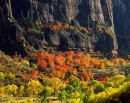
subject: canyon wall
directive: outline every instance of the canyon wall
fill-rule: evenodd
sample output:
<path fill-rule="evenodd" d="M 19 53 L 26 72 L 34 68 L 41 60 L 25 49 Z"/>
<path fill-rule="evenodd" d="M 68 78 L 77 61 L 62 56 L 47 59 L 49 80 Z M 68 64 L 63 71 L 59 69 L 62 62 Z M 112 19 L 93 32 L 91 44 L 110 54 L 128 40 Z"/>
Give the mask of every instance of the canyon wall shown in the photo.
<path fill-rule="evenodd" d="M 77 35 L 74 40 L 71 35 L 72 35 L 72 33 L 68 33 L 68 35 L 65 33 L 60 32 L 60 34 L 66 35 L 63 43 L 61 39 L 57 39 L 59 38 L 63 38 L 64 37 L 59 37 L 57 32 L 55 37 L 54 35 L 54 39 L 51 39 L 52 35 L 49 36 L 45 35 L 41 38 L 45 38 L 41 40 L 40 39 L 40 44 L 38 43 L 40 45 L 41 45 L 41 41 L 45 41 L 48 46 L 52 44 L 57 40 L 57 42 L 59 41 L 56 46 L 62 47 L 63 44 L 67 42 L 66 48 L 76 48 L 80 48 L 80 46 L 83 48 L 89 48 L 91 44 L 91 48 L 98 48 L 99 50 L 103 48 L 110 50 L 110 51 L 114 49 L 117 50 L 119 45 L 119 48 L 129 48 L 130 36 L 128 35 L 130 31 L 129 29 L 130 25 L 130 21 L 129 23 L 130 17 L 130 1 L 128 0 L 1 0 L 0 3 L 0 38 L 2 42 L 1 42 L 0 46 L 2 49 L 4 45 L 4 47 L 8 48 L 9 44 L 11 49 L 13 47 L 11 46 L 19 47 L 17 38 L 24 35 L 21 26 L 22 25 L 13 25 L 12 27 L 13 22 L 11 18 L 13 18 L 18 22 L 20 22 L 23 16 L 25 17 L 29 15 L 30 13 L 34 20 L 36 20 L 40 18 L 43 24 L 46 23 L 52 23 L 56 21 L 60 21 L 70 23 L 75 20 L 82 26 L 86 26 L 90 25 L 90 22 L 97 23 L 95 24 L 102 25 L 107 25 L 107 30 L 112 32 L 108 33 L 103 33 L 101 34 L 107 38 L 103 41 L 99 39 L 102 39 L 96 36 L 96 33 L 92 33 L 91 36 L 87 34 L 83 36 L 85 34 L 78 33 L 73 35 Z M 83 45 L 84 46 L 79 45 L 78 47 L 75 46 L 78 41 L 81 44 L 85 44 L 85 46 Z M 70 46 L 68 40 L 74 45 Z M 39 46 L 40 49 L 43 46 Z M 50 34 L 47 31 L 48 35 Z M 6 40 L 5 39 L 2 38 L 6 38 Z M 51 44 L 49 43 L 52 42 Z"/>

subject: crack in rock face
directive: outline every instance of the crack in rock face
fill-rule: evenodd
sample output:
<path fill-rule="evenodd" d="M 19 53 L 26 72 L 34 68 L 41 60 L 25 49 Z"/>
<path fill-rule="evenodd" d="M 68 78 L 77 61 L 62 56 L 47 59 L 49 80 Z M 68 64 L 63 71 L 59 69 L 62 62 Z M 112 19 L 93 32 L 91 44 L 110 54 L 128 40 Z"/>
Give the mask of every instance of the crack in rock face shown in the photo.
<path fill-rule="evenodd" d="M 5 47 L 11 44 L 12 44 L 10 48 L 15 47 L 14 45 L 17 44 L 18 37 L 20 37 L 24 38 L 24 42 L 26 41 L 28 45 L 33 46 L 37 48 L 42 48 L 46 46 L 58 47 L 62 47 L 64 43 L 65 44 L 67 49 L 68 48 L 89 48 L 88 44 L 91 44 L 91 48 L 104 48 L 110 50 L 114 49 L 115 50 L 119 49 L 118 48 L 118 44 L 119 46 L 125 46 L 127 49 L 129 46 L 129 37 L 128 35 L 130 31 L 129 32 L 130 23 L 128 22 L 130 19 L 130 11 L 129 13 L 130 4 L 129 0 L 123 0 L 125 1 L 119 0 L 48 0 L 15 0 L 1 0 L 0 3 L 0 36 L 3 43 L 2 42 L 0 46 L 2 49 L 6 39 L 3 38 L 9 38 L 9 42 Z M 48 37 L 46 33 L 40 34 L 44 36 L 36 36 L 28 37 L 30 36 L 25 36 L 22 30 L 23 30 L 21 24 L 17 25 L 14 25 L 10 19 L 11 18 L 15 18 L 15 19 L 18 23 L 21 22 L 22 16 L 28 17 L 26 16 L 31 15 L 35 22 L 39 17 L 41 19 L 42 23 L 53 23 L 56 21 L 66 21 L 70 24 L 75 20 L 82 26 L 88 26 L 89 22 L 95 22 L 99 24 L 100 25 L 107 25 L 108 30 L 106 31 L 112 31 L 109 33 L 103 33 L 101 37 L 104 38 L 108 38 L 110 39 L 105 39 L 100 41 L 100 38 L 97 37 L 95 33 L 92 33 L 91 36 L 87 33 L 85 34 L 77 32 L 73 34 L 67 31 L 64 31 L 54 32 L 53 35 L 47 31 L 45 32 L 49 35 Z M 36 40 L 35 44 L 32 42 Z M 29 40 L 30 37 L 33 41 Z M 39 40 L 40 37 L 43 38 Z M 101 43 L 106 43 L 104 44 Z"/>

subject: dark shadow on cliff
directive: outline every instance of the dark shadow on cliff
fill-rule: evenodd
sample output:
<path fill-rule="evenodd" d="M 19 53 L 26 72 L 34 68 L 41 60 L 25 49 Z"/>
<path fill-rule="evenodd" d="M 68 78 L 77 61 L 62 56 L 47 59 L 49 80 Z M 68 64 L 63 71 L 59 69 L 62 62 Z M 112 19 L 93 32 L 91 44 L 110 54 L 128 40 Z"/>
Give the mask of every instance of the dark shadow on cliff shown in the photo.
<path fill-rule="evenodd" d="M 101 33 L 98 39 L 94 49 L 96 51 L 100 51 L 102 53 L 107 53 L 113 50 L 114 49 L 114 45 L 112 37 L 108 34 L 106 33 Z"/>
<path fill-rule="evenodd" d="M 82 2 L 79 6 L 79 13 L 77 17 L 75 18 L 79 21 L 80 25 L 84 26 L 88 26 L 89 22 L 88 20 L 90 12 L 90 10 L 89 5 L 87 0 L 85 1 L 86 0 L 82 0 Z M 83 11 L 85 12 L 82 12 Z"/>

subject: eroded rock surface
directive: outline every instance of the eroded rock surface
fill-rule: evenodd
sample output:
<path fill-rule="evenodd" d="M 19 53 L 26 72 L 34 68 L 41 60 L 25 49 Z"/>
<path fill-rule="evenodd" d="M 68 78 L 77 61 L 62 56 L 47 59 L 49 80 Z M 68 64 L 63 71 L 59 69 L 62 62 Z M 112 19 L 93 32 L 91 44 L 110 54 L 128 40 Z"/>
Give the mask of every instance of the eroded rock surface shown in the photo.
<path fill-rule="evenodd" d="M 89 48 L 105 50 L 106 50 L 110 51 L 114 49 L 118 49 L 118 43 L 119 45 L 119 49 L 121 44 L 127 48 L 129 45 L 129 35 L 128 37 L 130 23 L 128 22 L 130 19 L 130 11 L 129 13 L 130 4 L 129 0 L 123 0 L 125 1 L 119 0 L 1 0 L 0 3 L 0 39 L 1 41 L 0 48 L 7 48 L 11 50 L 14 48 L 18 50 L 20 46 L 21 45 L 26 44 L 30 46 L 32 46 L 38 49 L 52 46 L 51 47 L 61 48 L 68 49 L 73 49 L 78 48 L 76 49 Z M 99 24 L 100 25 L 107 25 L 108 29 L 108 31 L 112 31 L 109 33 L 101 33 L 101 36 L 97 36 L 95 32 L 94 32 L 90 34 L 79 32 L 69 32 L 65 30 L 61 30 L 58 32 L 49 32 L 43 31 L 43 34 L 39 34 L 31 36 L 27 35 L 25 35 L 23 29 L 22 30 L 21 20 L 23 16 L 26 17 L 30 14 L 32 18 L 33 16 L 33 21 L 34 21 L 40 18 L 43 24 L 44 23 L 52 23 L 56 21 L 64 21 L 70 23 L 74 20 L 78 21 L 80 25 L 84 26 L 93 25 L 89 22 L 94 22 Z M 23 46 L 20 48 L 22 49 L 25 47 Z M 11 18 L 15 18 L 15 20 L 13 19 Z M 17 21 L 18 23 L 15 22 Z"/>

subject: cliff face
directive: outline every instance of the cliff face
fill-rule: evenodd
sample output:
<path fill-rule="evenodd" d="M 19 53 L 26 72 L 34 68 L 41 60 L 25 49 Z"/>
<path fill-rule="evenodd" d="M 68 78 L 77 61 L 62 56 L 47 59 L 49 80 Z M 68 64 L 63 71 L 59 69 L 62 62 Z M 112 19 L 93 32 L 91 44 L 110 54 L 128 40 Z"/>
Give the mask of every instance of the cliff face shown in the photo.
<path fill-rule="evenodd" d="M 130 10 L 129 12 L 130 8 L 130 1 L 128 0 L 113 0 L 113 11 L 114 21 L 115 29 L 119 45 L 122 47 L 130 48 L 129 43 L 130 45 L 130 35 L 129 37 L 130 29 L 130 21 L 129 23 L 130 19 Z"/>
<path fill-rule="evenodd" d="M 17 38 L 16 34 L 22 34 L 22 31 L 19 30 L 20 25 L 15 26 L 11 27 L 11 23 L 9 19 L 10 18 L 14 17 L 19 23 L 24 15 L 26 17 L 30 14 L 33 19 L 34 20 L 41 19 L 43 23 L 51 23 L 55 21 L 60 21 L 67 22 L 71 23 L 73 20 L 77 20 L 81 26 L 86 26 L 90 25 L 90 21 L 93 22 L 97 23 L 100 25 L 106 25 L 106 23 L 108 27 L 108 31 L 111 31 L 110 35 L 105 33 L 104 35 L 106 35 L 106 40 L 102 42 L 96 35 L 95 33 L 92 33 L 92 35 L 88 37 L 88 35 L 82 37 L 78 34 L 79 37 L 75 38 L 79 40 L 82 45 L 82 41 L 86 41 L 86 40 L 84 40 L 87 36 L 87 44 L 91 44 L 92 48 L 100 48 L 107 47 L 110 49 L 108 50 L 116 49 L 118 48 L 118 44 L 125 45 L 121 42 L 125 40 L 126 40 L 126 43 L 127 47 L 129 43 L 128 36 L 129 28 L 129 24 L 128 20 L 130 19 L 130 14 L 128 10 L 129 10 L 130 5 L 129 0 L 123 0 L 125 1 L 119 0 L 1 0 L 0 3 L 0 21 L 1 25 L 0 27 L 2 30 L 1 35 L 7 33 L 13 35 Z M 68 42 L 68 38 L 75 45 L 77 41 L 70 37 L 71 34 L 68 35 L 70 36 L 65 38 L 67 38 L 64 42 L 64 43 L 60 42 L 62 40 L 59 40 L 59 44 L 59 45 L 56 46 L 62 46 L 65 42 Z M 52 40 L 51 39 L 45 36 L 44 41 L 48 42 L 49 45 Z M 5 27 L 9 32 L 4 32 Z M 14 34 L 11 33 L 12 29 L 13 28 L 14 28 L 13 32 Z M 87 48 L 87 46 L 83 46 L 83 48 Z M 57 36 L 53 38 L 57 39 Z M 75 48 L 75 46 L 70 47 Z M 63 37 L 58 37 L 61 38 Z"/>
<path fill-rule="evenodd" d="M 90 16 L 93 21 L 98 21 L 100 24 L 109 23 L 110 26 L 113 25 L 113 20 L 112 1 L 110 0 L 102 0 L 104 1 L 96 0 L 60 0 L 24 0 L 19 0 L 19 2 L 16 0 L 12 0 L 12 8 L 13 16 L 17 18 L 21 18 L 21 14 L 23 11 L 24 15 L 27 15 L 30 11 L 34 17 L 35 15 L 35 19 L 39 16 L 41 17 L 43 22 L 46 23 L 52 22 L 56 20 L 61 20 L 66 19 L 70 22 L 75 19 L 79 21 L 81 25 L 86 25 L 88 22 L 88 16 Z"/>

